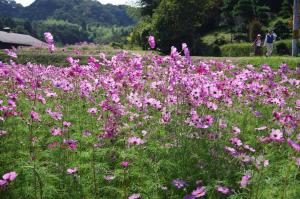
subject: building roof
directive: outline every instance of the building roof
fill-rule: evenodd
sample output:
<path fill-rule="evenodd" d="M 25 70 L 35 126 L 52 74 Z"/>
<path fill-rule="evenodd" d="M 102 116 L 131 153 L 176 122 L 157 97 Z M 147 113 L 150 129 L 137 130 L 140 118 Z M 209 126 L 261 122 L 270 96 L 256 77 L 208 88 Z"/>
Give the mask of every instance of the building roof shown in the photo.
<path fill-rule="evenodd" d="M 9 33 L 4 31 L 0 31 L 0 42 L 7 43 L 15 44 L 20 45 L 32 46 L 41 47 L 46 45 L 47 44 L 29 35 L 13 33 Z"/>

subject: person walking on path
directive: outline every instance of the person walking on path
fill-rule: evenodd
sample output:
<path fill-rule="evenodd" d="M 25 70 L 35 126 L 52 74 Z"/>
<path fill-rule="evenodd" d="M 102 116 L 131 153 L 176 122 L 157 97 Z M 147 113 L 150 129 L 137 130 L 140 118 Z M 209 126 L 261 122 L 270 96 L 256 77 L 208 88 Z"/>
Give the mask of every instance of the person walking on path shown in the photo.
<path fill-rule="evenodd" d="M 253 45 L 255 56 L 262 56 L 263 52 L 262 51 L 262 43 L 261 36 L 259 33 L 254 41 Z"/>
<path fill-rule="evenodd" d="M 268 57 L 272 55 L 273 49 L 273 44 L 276 39 L 277 35 L 272 31 L 269 31 L 265 38 L 264 46 L 268 49 L 267 50 L 266 56 Z"/>

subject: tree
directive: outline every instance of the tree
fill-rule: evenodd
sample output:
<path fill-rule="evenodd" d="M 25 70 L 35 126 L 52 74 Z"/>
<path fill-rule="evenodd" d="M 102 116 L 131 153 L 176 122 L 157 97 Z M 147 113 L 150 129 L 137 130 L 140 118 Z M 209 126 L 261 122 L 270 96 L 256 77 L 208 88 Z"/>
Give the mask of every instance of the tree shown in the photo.
<path fill-rule="evenodd" d="M 292 2 L 289 1 L 291 0 L 284 0 L 281 6 L 281 8 L 280 13 L 279 13 L 281 17 L 286 19 L 287 18 L 291 17 L 292 9 Z"/>
<path fill-rule="evenodd" d="M 164 53 L 169 53 L 171 46 L 175 46 L 180 49 L 182 43 L 187 43 L 191 50 L 193 54 L 199 54 L 199 46 L 201 41 L 198 39 L 206 32 L 210 30 L 205 26 L 209 16 L 215 16 L 210 12 L 219 6 L 220 1 L 216 0 L 184 0 L 186 1 L 178 0 L 162 0 L 159 6 L 154 13 L 152 22 L 153 26 L 152 27 L 154 35 L 157 37 L 158 41 L 157 41 L 159 48 L 161 48 Z"/>
<path fill-rule="evenodd" d="M 231 44 L 233 41 L 233 36 L 235 24 L 235 19 L 233 9 L 236 4 L 237 4 L 238 0 L 224 0 L 223 5 L 221 9 L 221 13 L 223 20 L 224 25 L 225 25 L 229 28 L 231 35 Z"/>
<path fill-rule="evenodd" d="M 154 14 L 154 10 L 158 7 L 162 0 L 140 0 L 140 4 L 142 8 L 141 10 L 141 14 L 144 16 L 152 16 Z"/>
<path fill-rule="evenodd" d="M 245 22 L 247 23 L 247 22 L 251 21 L 251 20 L 254 16 L 253 7 L 252 9 L 253 3 L 252 5 L 252 0 L 239 0 L 235 6 L 234 6 L 233 10 L 234 16 L 239 17 Z"/>

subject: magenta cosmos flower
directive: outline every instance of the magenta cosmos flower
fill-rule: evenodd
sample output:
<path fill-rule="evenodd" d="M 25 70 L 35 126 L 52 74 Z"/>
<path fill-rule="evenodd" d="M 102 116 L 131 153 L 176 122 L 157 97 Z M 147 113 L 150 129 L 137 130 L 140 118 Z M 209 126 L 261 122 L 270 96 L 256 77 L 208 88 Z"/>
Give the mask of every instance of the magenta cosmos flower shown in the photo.
<path fill-rule="evenodd" d="M 114 178 L 115 180 L 115 176 L 109 175 L 103 177 L 107 182 L 108 180 L 108 182 L 113 180 Z"/>
<path fill-rule="evenodd" d="M 14 171 L 12 172 L 10 172 L 3 175 L 3 180 L 7 180 L 5 181 L 10 182 L 12 181 L 16 178 L 18 174 Z"/>
<path fill-rule="evenodd" d="M 8 183 L 7 182 L 6 180 L 0 180 L 0 187 L 4 186 Z"/>
<path fill-rule="evenodd" d="M 149 44 L 152 49 L 154 49 L 156 45 L 154 36 L 149 36 L 148 41 Z"/>
<path fill-rule="evenodd" d="M 127 198 L 130 199 L 138 199 L 142 196 L 138 193 L 135 193 L 131 195 Z"/>
<path fill-rule="evenodd" d="M 205 187 L 198 187 L 197 189 L 192 192 L 192 194 L 195 198 L 199 198 L 205 196 L 206 194 Z"/>
<path fill-rule="evenodd" d="M 279 142 L 283 140 L 283 132 L 278 129 L 272 129 L 270 136 L 270 137 L 272 141 L 276 141 Z"/>
<path fill-rule="evenodd" d="M 66 140 L 64 139 L 63 143 L 67 145 L 68 145 L 71 150 L 76 150 L 77 149 L 77 145 L 78 141 L 76 140 Z"/>
<path fill-rule="evenodd" d="M 131 137 L 129 138 L 128 139 L 128 143 L 131 145 L 139 145 L 144 144 L 144 142 L 141 138 L 135 137 Z"/>
<path fill-rule="evenodd" d="M 247 186 L 251 177 L 251 175 L 249 174 L 247 174 L 243 176 L 241 181 L 240 184 L 241 187 L 244 188 Z"/>
<path fill-rule="evenodd" d="M 296 109 L 300 110 L 300 100 L 296 100 L 296 104 L 295 102 L 296 106 Z"/>
<path fill-rule="evenodd" d="M 4 179 L 0 179 L 0 187 L 3 186 L 7 185 L 8 183 L 14 181 L 18 174 L 14 171 L 4 174 L 2 178 Z"/>
<path fill-rule="evenodd" d="M 180 189 L 186 186 L 187 184 L 184 180 L 180 179 L 176 178 L 178 179 L 174 179 L 172 182 L 172 183 L 176 188 Z"/>
<path fill-rule="evenodd" d="M 98 110 L 97 108 L 89 108 L 88 111 L 88 113 L 95 114 L 99 111 Z"/>
<path fill-rule="evenodd" d="M 54 39 L 52 34 L 49 32 L 45 32 L 44 35 L 45 41 L 47 42 L 48 46 L 49 52 L 51 52 L 51 53 L 55 51 Z"/>
<path fill-rule="evenodd" d="M 45 41 L 49 44 L 53 44 L 54 42 L 53 35 L 49 32 L 45 32 L 44 35 Z"/>
<path fill-rule="evenodd" d="M 70 174 L 78 173 L 76 172 L 78 171 L 76 167 L 71 168 L 67 169 L 67 173 Z"/>
<path fill-rule="evenodd" d="M 300 152 L 300 145 L 295 142 L 291 139 L 289 138 L 287 141 L 288 143 L 295 151 Z"/>
<path fill-rule="evenodd" d="M 232 133 L 236 135 L 240 134 L 241 130 L 237 127 L 235 126 L 234 128 L 233 126 Z"/>
<path fill-rule="evenodd" d="M 125 161 L 123 161 L 122 163 L 121 161 L 121 166 L 125 168 L 129 166 L 129 162 Z"/>
<path fill-rule="evenodd" d="M 217 191 L 221 193 L 226 194 L 230 193 L 230 189 L 227 187 L 222 186 L 218 186 L 217 189 Z"/>
<path fill-rule="evenodd" d="M 17 58 L 17 52 L 16 54 L 15 50 L 5 49 L 4 52 L 9 56 L 13 58 Z"/>
<path fill-rule="evenodd" d="M 57 127 L 53 127 L 51 130 L 51 134 L 54 136 L 58 136 L 62 135 L 62 131 L 61 128 Z"/>
<path fill-rule="evenodd" d="M 30 114 L 31 118 L 36 121 L 40 121 L 40 117 L 38 113 L 34 111 L 31 111 Z"/>

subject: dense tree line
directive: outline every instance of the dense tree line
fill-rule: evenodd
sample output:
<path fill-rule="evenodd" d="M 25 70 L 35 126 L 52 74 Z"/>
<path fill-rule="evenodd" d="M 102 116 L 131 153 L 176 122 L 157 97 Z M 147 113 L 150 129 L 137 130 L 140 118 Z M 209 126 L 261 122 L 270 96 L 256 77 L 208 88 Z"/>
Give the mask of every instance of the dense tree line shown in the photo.
<path fill-rule="evenodd" d="M 30 6 L 24 7 L 20 4 L 18 4 L 13 0 L 0 0 L 0 8 L 1 12 L 0 15 L 31 20 L 45 20 L 51 18 L 51 19 L 62 20 L 81 25 L 95 22 L 107 26 L 111 25 L 126 26 L 135 24 L 134 19 L 130 17 L 127 13 L 127 6 L 117 6 L 109 4 L 103 5 L 97 1 L 91 0 L 35 0 Z"/>
<path fill-rule="evenodd" d="M 0 17 L 0 27 L 5 27 L 7 26 L 11 28 L 12 32 L 32 35 L 37 38 L 43 40 L 43 33 L 47 31 L 51 32 L 54 35 L 56 43 L 61 44 L 72 44 L 86 41 L 89 42 L 93 42 L 103 44 L 108 44 L 113 42 L 122 43 L 128 43 L 127 38 L 131 31 L 133 26 L 103 26 L 96 23 L 89 24 L 84 28 L 78 24 L 72 23 L 62 20 L 58 20 L 52 19 L 35 21 L 31 22 L 29 20 L 19 19 L 13 19 L 9 17 Z"/>
<path fill-rule="evenodd" d="M 57 42 L 63 44 L 72 44 L 85 41 L 103 43 L 107 44 L 108 43 L 114 42 L 127 43 L 127 37 L 132 29 L 132 26 L 136 23 L 134 18 L 127 13 L 127 6 L 103 5 L 97 1 L 89 0 L 37 0 L 28 7 L 24 7 L 13 0 L 0 0 L 0 29 L 6 26 L 10 27 L 13 32 L 29 34 L 43 40 L 43 33 L 49 31 L 53 33 Z"/>
<path fill-rule="evenodd" d="M 203 0 L 187 0 L 183 1 L 179 0 L 140 0 L 142 18 L 132 34 L 133 41 L 142 46 L 147 47 L 145 38 L 151 34 L 156 36 L 159 48 L 164 52 L 168 53 L 172 45 L 179 48 L 183 42 L 188 43 L 191 48 L 193 54 L 203 54 L 203 44 L 201 40 L 202 36 L 216 29 L 223 29 L 230 32 L 234 35 L 234 39 L 244 41 L 249 41 L 253 39 L 258 32 L 267 31 L 265 29 L 271 27 L 279 31 L 282 38 L 286 38 L 290 36 L 288 22 L 292 15 L 292 8 L 293 0 Z"/>

